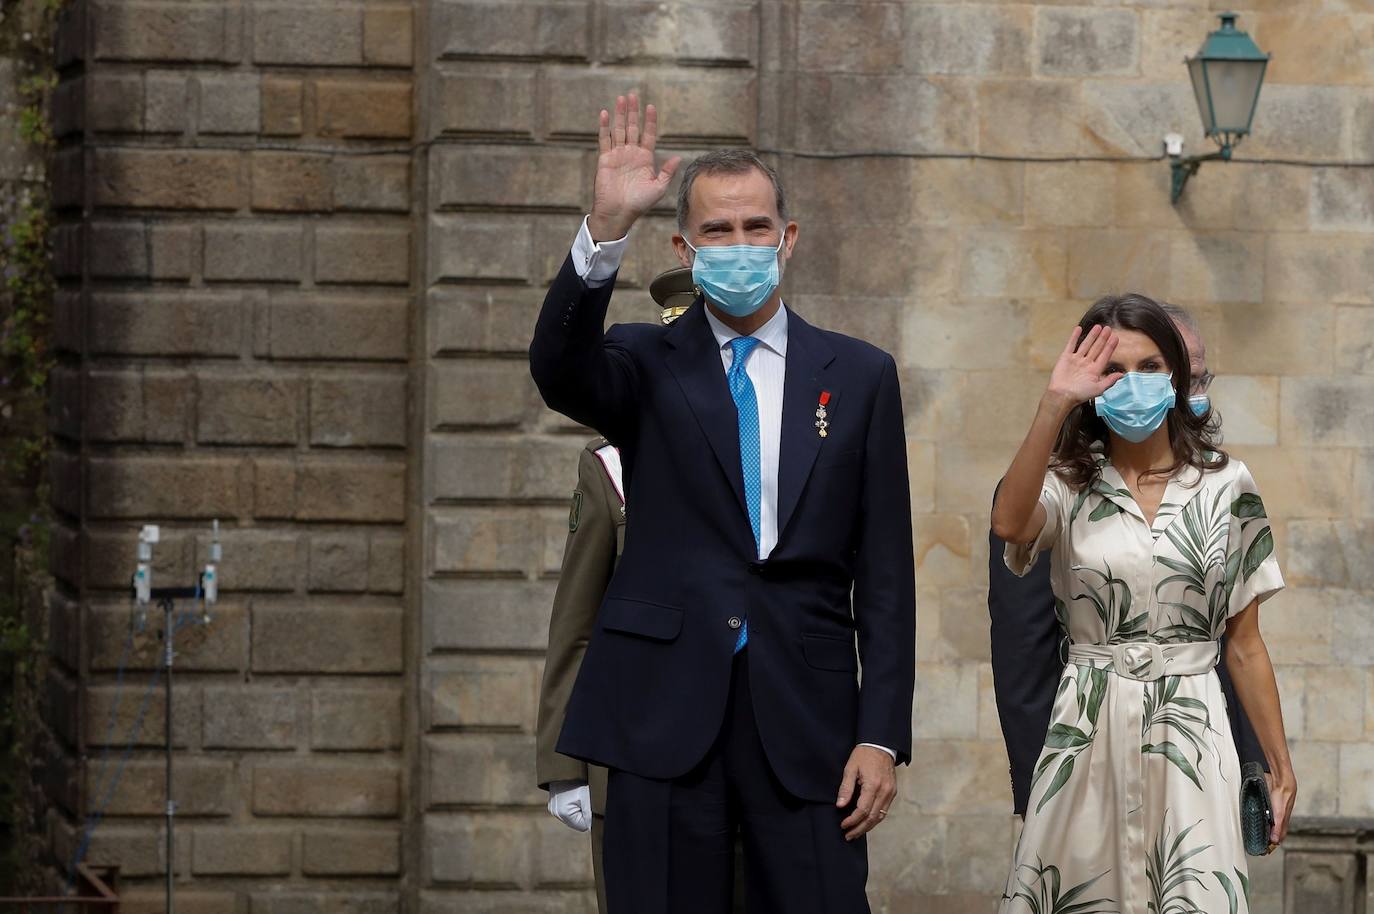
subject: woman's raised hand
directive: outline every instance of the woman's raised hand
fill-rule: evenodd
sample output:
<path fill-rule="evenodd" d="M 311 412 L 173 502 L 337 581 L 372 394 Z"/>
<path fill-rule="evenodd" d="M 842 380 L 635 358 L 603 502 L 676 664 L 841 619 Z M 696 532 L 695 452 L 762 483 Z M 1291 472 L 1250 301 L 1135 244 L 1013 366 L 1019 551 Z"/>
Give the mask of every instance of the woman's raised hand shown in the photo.
<path fill-rule="evenodd" d="M 1072 406 L 1087 401 L 1102 394 L 1122 376 L 1121 372 L 1107 373 L 1107 367 L 1119 341 L 1109 326 L 1095 325 L 1084 338 L 1080 327 L 1075 326 L 1066 346 L 1053 368 L 1048 388 L 1049 393 L 1067 400 Z"/>
<path fill-rule="evenodd" d="M 666 161 L 661 169 L 656 168 L 654 151 L 657 139 L 657 112 L 653 105 L 646 106 L 641 130 L 639 100 L 636 94 L 617 97 L 613 118 L 604 108 L 599 115 L 599 155 L 594 187 L 594 199 L 588 226 L 595 241 L 609 241 L 624 237 L 635 222 L 663 197 L 682 158 L 675 156 Z"/>

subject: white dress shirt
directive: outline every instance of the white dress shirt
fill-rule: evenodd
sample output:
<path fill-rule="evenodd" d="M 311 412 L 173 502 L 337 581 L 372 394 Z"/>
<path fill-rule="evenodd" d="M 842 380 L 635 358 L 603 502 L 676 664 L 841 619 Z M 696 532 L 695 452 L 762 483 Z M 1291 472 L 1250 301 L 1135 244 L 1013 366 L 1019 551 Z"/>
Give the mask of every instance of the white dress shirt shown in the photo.
<path fill-rule="evenodd" d="M 766 559 L 777 544 L 779 534 L 777 523 L 778 478 L 788 327 L 787 309 L 784 305 L 762 326 L 752 334 L 760 342 L 751 353 L 745 370 L 754 387 L 758 406 L 761 454 L 760 471 L 760 526 L 759 559 Z M 572 259 L 575 270 L 590 288 L 601 287 L 619 270 L 628 237 L 597 244 L 592 238 L 585 218 L 572 246 Z M 735 354 L 729 342 L 742 335 L 729 328 L 707 308 L 705 315 L 719 347 L 723 369 L 728 374 Z M 886 747 L 864 743 L 887 753 L 895 759 L 897 754 Z"/>
<path fill-rule="evenodd" d="M 749 355 L 745 370 L 755 390 L 758 411 L 760 443 L 760 537 L 758 555 L 760 560 L 767 558 L 776 545 L 779 533 L 777 516 L 779 459 L 787 342 L 787 311 L 784 305 L 761 327 L 751 335 L 760 341 Z M 707 308 L 705 315 L 718 344 L 724 369 L 728 375 L 734 360 L 734 351 L 730 342 L 743 336 L 727 326 Z"/>

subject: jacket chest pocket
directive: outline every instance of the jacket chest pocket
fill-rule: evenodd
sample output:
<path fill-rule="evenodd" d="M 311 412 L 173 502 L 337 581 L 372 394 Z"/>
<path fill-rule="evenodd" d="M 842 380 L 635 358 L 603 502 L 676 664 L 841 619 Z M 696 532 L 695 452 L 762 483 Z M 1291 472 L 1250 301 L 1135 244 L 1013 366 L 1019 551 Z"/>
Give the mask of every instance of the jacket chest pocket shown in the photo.
<path fill-rule="evenodd" d="M 863 455 L 863 450 L 857 448 L 831 452 L 827 453 L 825 449 L 818 455 L 814 469 L 818 471 L 859 465 Z"/>

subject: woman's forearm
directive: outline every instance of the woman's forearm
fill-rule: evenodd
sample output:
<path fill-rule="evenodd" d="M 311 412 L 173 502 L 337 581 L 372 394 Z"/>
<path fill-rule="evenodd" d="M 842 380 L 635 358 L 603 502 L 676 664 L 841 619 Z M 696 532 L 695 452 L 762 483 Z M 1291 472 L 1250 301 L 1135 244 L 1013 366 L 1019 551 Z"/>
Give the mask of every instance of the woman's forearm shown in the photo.
<path fill-rule="evenodd" d="M 993 508 L 992 529 L 999 537 L 1010 542 L 1023 543 L 1033 540 L 1043 522 L 1034 523 L 1042 485 L 1059 430 L 1075 403 L 1064 397 L 1047 391 L 1042 398 L 1030 428 L 1001 483 Z"/>
<path fill-rule="evenodd" d="M 1271 659 L 1266 646 L 1253 620 L 1247 620 L 1228 635 L 1226 657 L 1227 668 L 1242 706 L 1256 733 L 1271 773 L 1277 781 L 1292 781 L 1294 775 L 1283 722 L 1280 698 Z M 1253 605 L 1245 614 L 1257 612 Z"/>

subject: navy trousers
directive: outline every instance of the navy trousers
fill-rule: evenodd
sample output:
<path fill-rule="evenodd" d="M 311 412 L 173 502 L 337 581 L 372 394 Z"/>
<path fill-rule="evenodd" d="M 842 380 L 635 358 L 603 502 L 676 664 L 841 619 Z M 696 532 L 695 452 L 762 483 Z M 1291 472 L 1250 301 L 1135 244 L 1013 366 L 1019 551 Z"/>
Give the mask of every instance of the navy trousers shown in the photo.
<path fill-rule="evenodd" d="M 771 770 L 757 729 L 749 686 L 748 648 L 735 657 L 727 711 L 721 733 L 703 761 L 688 775 L 669 781 L 652 780 L 614 769 L 609 776 L 605 824 L 604 857 L 608 914 L 729 914 L 732 908 L 736 834 L 743 838 L 748 914 L 870 914 L 865 889 L 868 868 L 865 837 L 846 843 L 840 823 L 852 810 L 801 800 L 787 793 Z"/>

